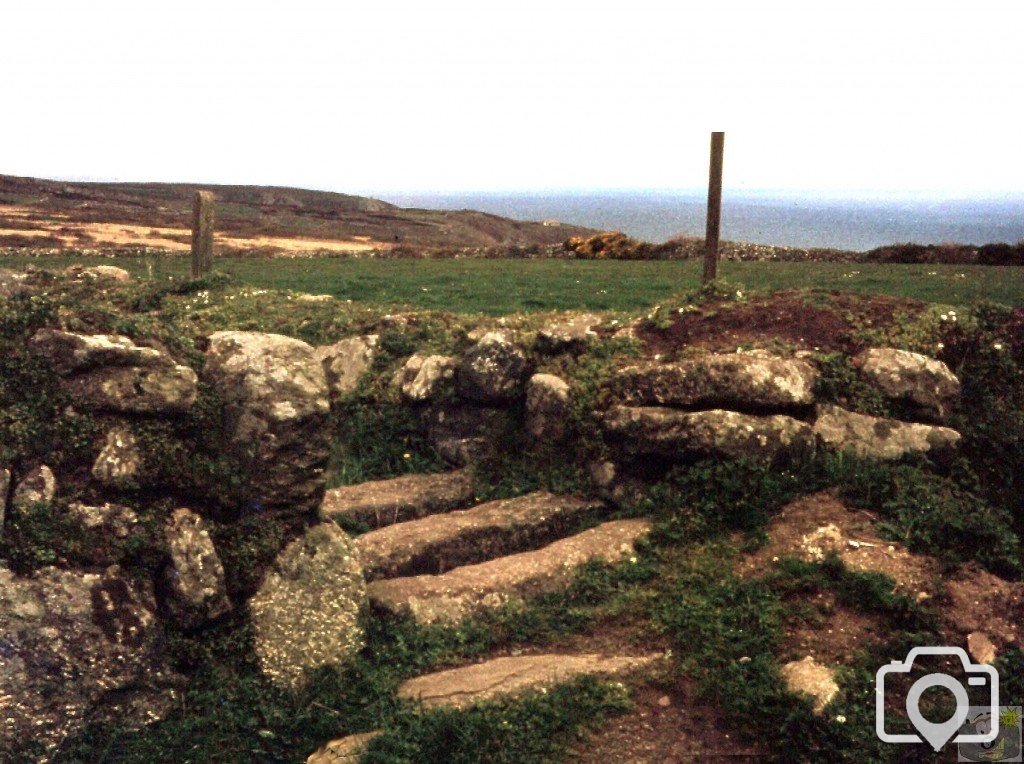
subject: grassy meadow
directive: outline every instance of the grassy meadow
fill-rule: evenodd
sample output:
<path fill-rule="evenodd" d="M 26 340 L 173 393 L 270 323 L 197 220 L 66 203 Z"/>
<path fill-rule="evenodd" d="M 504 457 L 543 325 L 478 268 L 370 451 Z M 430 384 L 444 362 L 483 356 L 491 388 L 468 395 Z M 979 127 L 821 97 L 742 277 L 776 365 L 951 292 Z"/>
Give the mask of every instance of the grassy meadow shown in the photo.
<path fill-rule="evenodd" d="M 224 258 L 216 261 L 216 269 L 232 275 L 242 283 L 258 287 L 327 294 L 377 306 L 397 306 L 497 315 L 519 312 L 573 309 L 632 311 L 651 306 L 673 294 L 691 290 L 699 284 L 701 269 L 700 261 L 462 260 L 427 260 Z M 931 302 L 967 306 L 985 299 L 1014 307 L 1024 305 L 1024 268 L 988 266 L 818 263 L 726 262 L 720 266 L 721 277 L 751 290 L 818 288 L 915 298 Z M 0 267 L 19 267 L 29 263 L 46 268 L 61 268 L 75 262 L 115 264 L 140 277 L 160 278 L 188 273 L 189 259 L 180 257 L 99 258 L 51 257 L 25 258 L 12 256 L 0 259 Z"/>

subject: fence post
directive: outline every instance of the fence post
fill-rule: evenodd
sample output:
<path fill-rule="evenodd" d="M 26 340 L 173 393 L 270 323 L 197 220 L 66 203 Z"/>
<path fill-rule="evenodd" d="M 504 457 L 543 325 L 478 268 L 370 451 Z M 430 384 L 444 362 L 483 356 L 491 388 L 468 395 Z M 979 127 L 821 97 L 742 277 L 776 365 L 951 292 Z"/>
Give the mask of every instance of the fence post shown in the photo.
<path fill-rule="evenodd" d="M 213 249 L 214 207 L 214 198 L 212 192 L 206 191 L 196 191 L 193 209 L 191 257 L 192 277 L 197 278 L 212 271 Z"/>
<path fill-rule="evenodd" d="M 711 132 L 711 141 L 709 177 L 703 282 L 705 284 L 717 278 L 717 271 L 719 255 L 719 244 L 721 213 L 723 155 L 724 151 L 724 132 Z"/>

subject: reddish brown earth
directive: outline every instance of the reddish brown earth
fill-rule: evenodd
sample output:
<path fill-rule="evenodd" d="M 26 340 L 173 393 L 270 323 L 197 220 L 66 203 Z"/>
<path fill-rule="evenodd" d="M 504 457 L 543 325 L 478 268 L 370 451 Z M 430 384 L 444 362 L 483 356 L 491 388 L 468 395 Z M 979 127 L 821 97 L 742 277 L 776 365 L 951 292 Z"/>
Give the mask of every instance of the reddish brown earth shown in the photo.
<path fill-rule="evenodd" d="M 747 301 L 703 304 L 697 310 L 677 314 L 668 329 L 662 330 L 645 326 L 636 332 L 651 354 L 671 354 L 685 347 L 695 347 L 715 351 L 735 351 L 738 346 L 761 346 L 772 340 L 783 342 L 798 349 L 853 352 L 862 348 L 864 342 L 856 337 L 857 329 L 891 324 L 898 315 L 912 315 L 922 312 L 927 305 L 918 301 L 882 296 L 865 297 L 834 292 L 817 294 L 815 299 L 794 291 L 783 291 L 764 298 L 755 298 Z"/>

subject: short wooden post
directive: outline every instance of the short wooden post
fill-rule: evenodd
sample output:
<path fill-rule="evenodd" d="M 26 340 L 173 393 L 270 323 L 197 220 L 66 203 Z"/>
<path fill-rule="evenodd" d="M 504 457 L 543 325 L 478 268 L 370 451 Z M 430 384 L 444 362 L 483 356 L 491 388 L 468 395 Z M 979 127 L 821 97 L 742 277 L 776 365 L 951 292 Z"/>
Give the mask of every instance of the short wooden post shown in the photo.
<path fill-rule="evenodd" d="M 711 132 L 711 139 L 709 177 L 703 283 L 707 283 L 717 278 L 717 272 L 719 256 L 719 245 L 721 214 L 722 178 L 724 143 L 724 132 Z"/>
<path fill-rule="evenodd" d="M 214 197 L 211 191 L 197 191 L 194 198 L 192 232 L 191 261 L 193 278 L 197 278 L 211 271 L 213 263 Z"/>

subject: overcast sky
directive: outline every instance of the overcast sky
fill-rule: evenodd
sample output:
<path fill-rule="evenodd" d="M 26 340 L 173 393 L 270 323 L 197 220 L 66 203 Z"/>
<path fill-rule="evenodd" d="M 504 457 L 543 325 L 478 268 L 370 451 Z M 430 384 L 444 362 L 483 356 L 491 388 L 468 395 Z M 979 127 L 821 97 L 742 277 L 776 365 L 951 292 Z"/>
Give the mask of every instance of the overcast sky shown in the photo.
<path fill-rule="evenodd" d="M 213 2 L 24 2 L 0 8 L 0 173 L 65 178 L 192 181 L 291 185 L 361 193 L 444 191 L 697 188 L 706 182 L 708 131 L 726 130 L 725 182 L 728 188 L 890 193 L 907 190 L 949 197 L 1024 191 L 1024 1 L 850 2 L 699 2 L 502 2 Z"/>

